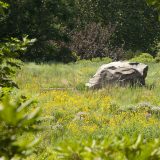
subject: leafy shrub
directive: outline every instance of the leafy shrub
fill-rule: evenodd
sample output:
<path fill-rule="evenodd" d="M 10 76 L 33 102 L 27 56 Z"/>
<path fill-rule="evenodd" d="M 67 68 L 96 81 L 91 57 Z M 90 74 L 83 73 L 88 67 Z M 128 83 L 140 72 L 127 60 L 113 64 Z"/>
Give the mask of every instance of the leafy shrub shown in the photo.
<path fill-rule="evenodd" d="M 150 63 L 154 62 L 154 60 L 153 56 L 152 56 L 148 53 L 141 53 L 140 55 L 135 57 L 129 60 L 132 62 L 136 62 L 145 63 Z"/>
<path fill-rule="evenodd" d="M 103 25 L 99 23 L 97 23 L 93 22 L 88 24 L 83 28 L 79 29 L 75 29 L 75 31 L 71 32 L 71 40 L 70 47 L 72 51 L 76 52 L 80 59 L 90 59 L 98 57 L 105 57 L 107 56 L 117 60 L 121 58 L 123 53 L 123 48 L 114 47 L 110 45 L 111 39 L 115 31 L 115 29 L 116 27 L 110 24 L 108 25 Z"/>
<path fill-rule="evenodd" d="M 26 50 L 28 45 L 33 43 L 35 41 L 34 39 L 30 40 L 26 37 L 24 37 L 22 41 L 21 41 L 16 38 L 12 38 L 7 40 L 7 42 L 1 43 L 0 44 L 0 87 L 17 87 L 17 86 L 13 80 L 11 79 L 12 77 L 15 73 L 17 69 L 20 69 L 21 63 L 21 61 L 16 59 L 17 58 L 18 58 L 20 54 L 24 53 Z"/>
<path fill-rule="evenodd" d="M 121 137 L 115 137 L 96 140 L 90 140 L 79 142 L 74 142 L 70 140 L 69 142 L 63 143 L 55 149 L 57 155 L 56 159 L 77 160 L 85 160 L 83 159 L 90 160 L 96 159 L 100 160 L 104 159 L 117 160 L 125 160 L 123 159 L 134 160 L 138 159 L 141 160 L 151 160 L 155 159 L 159 160 L 160 156 L 159 150 L 160 142 L 159 140 L 154 140 L 150 142 L 145 141 L 145 140 L 140 134 L 137 138 Z"/>
<path fill-rule="evenodd" d="M 16 70 L 20 68 L 21 64 L 21 61 L 16 59 L 26 50 L 28 45 L 33 43 L 36 39 L 29 40 L 26 35 L 21 42 L 18 38 L 14 38 L 6 39 L 0 42 L 0 160 L 19 160 L 23 158 L 32 153 L 33 146 L 39 141 L 36 139 L 32 140 L 29 138 L 23 137 L 33 133 L 33 132 L 37 130 L 35 125 L 40 112 L 40 108 L 33 109 L 29 111 L 28 107 L 30 107 L 36 101 L 32 100 L 26 100 L 21 97 L 14 101 L 9 92 L 13 87 L 17 87 L 16 83 L 12 81 L 12 76 L 15 74 Z M 5 2 L 0 1 L 0 15 L 4 15 L 4 8 L 8 8 L 8 4 L 4 3 Z"/>
<path fill-rule="evenodd" d="M 7 9 L 9 5 L 7 3 L 0 1 L 0 15 L 3 14 L 4 14 L 4 9 Z"/>
<path fill-rule="evenodd" d="M 22 136 L 26 136 L 23 134 L 31 133 L 36 130 L 35 126 L 36 120 L 39 114 L 39 109 L 32 110 L 29 114 L 28 109 L 28 107 L 34 103 L 34 101 L 32 100 L 27 100 L 20 99 L 20 98 L 13 102 L 13 101 L 10 95 L 9 91 L 11 91 L 13 87 L 17 87 L 16 83 L 12 81 L 12 77 L 16 72 L 16 70 L 21 68 L 21 61 L 16 59 L 17 58 L 18 58 L 20 54 L 26 51 L 28 45 L 33 43 L 36 40 L 30 40 L 26 37 L 24 37 L 22 41 L 21 41 L 16 38 L 12 38 L 7 40 L 6 42 L 0 43 L 0 159 L 8 160 L 13 159 L 17 160 L 30 154 L 33 148 L 33 146 L 37 143 L 37 139 L 33 140 L 26 139 Z"/>
<path fill-rule="evenodd" d="M 37 139 L 31 140 L 27 138 L 23 138 L 24 134 L 31 133 L 32 133 L 37 130 L 35 126 L 36 120 L 40 112 L 40 109 L 38 108 L 35 109 L 30 112 L 28 112 L 28 107 L 30 107 L 35 101 L 31 99 L 23 102 L 20 98 L 13 102 L 9 96 L 4 96 L 0 102 L 0 153 L 0 159 L 3 159 L 8 160 L 13 159 L 17 160 L 28 155 L 32 153 L 33 146 L 38 142 Z"/>
<path fill-rule="evenodd" d="M 147 3 L 150 5 L 155 7 L 159 13 L 160 15 L 160 4 L 159 0 L 147 0 Z"/>

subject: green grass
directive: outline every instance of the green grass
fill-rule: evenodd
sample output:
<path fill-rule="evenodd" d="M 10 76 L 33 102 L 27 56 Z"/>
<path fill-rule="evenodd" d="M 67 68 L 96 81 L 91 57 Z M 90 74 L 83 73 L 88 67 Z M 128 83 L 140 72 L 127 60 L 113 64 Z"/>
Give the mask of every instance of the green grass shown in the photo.
<path fill-rule="evenodd" d="M 84 91 L 85 89 L 85 83 L 87 83 L 90 77 L 92 77 L 95 73 L 99 66 L 103 64 L 108 62 L 109 61 L 93 62 L 88 62 L 90 61 L 84 62 L 82 62 L 84 61 L 73 64 L 45 64 L 37 65 L 33 63 L 25 64 L 21 71 L 20 71 L 16 77 L 16 81 L 22 91 L 25 91 L 32 95 L 45 91 L 48 89 L 66 88 L 67 89 L 75 89 Z M 112 97 L 114 101 L 120 105 L 124 106 L 132 104 L 136 104 L 140 102 L 145 100 L 149 102 L 153 103 L 158 106 L 160 93 L 159 94 L 160 84 L 160 64 L 153 63 L 155 64 L 149 64 L 149 70 L 148 75 L 146 79 L 146 87 L 136 87 L 136 88 L 112 86 L 107 86 L 103 91 L 108 95 Z M 145 97 L 148 96 L 146 99 L 142 97 Z"/>
<path fill-rule="evenodd" d="M 53 148 L 60 145 L 64 140 L 69 139 L 76 143 L 76 141 L 88 139 L 99 139 L 99 137 L 108 137 L 116 135 L 121 136 L 128 136 L 130 137 L 142 134 L 146 139 L 151 140 L 159 137 L 160 131 L 159 112 L 152 112 L 151 116 L 148 121 L 146 117 L 149 111 L 153 109 L 149 107 L 156 107 L 160 106 L 160 64 L 156 63 L 149 64 L 149 71 L 146 80 L 146 87 L 132 87 L 107 86 L 104 89 L 96 91 L 90 91 L 85 88 L 85 83 L 88 82 L 89 78 L 93 76 L 100 65 L 110 62 L 108 60 L 101 61 L 82 61 L 72 64 L 42 64 L 38 65 L 33 63 L 24 64 L 22 69 L 15 78 L 15 80 L 18 84 L 22 93 L 28 96 L 37 96 L 39 101 L 38 106 L 42 107 L 42 116 L 47 119 L 41 124 L 45 129 L 38 134 L 42 140 L 39 146 L 37 155 L 33 158 L 34 156 L 30 159 L 43 159 L 41 156 L 45 159 L 48 159 L 50 153 L 54 150 Z M 76 115 L 80 112 L 88 113 L 84 116 L 84 120 L 74 120 Z M 48 150 L 45 157 L 44 154 L 45 150 Z M 140 104 L 144 107 L 138 108 L 139 104 Z M 137 108 L 134 112 L 131 108 Z"/>

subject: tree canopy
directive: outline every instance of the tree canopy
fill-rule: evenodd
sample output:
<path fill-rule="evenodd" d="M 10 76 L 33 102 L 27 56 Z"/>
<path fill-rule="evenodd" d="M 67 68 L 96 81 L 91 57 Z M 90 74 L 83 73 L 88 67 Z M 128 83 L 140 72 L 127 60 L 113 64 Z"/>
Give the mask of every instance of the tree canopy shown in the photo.
<path fill-rule="evenodd" d="M 76 59 L 70 44 L 73 41 L 71 33 L 79 32 L 83 31 L 85 27 L 92 23 L 101 24 L 105 28 L 110 24 L 116 29 L 110 38 L 109 44 L 103 44 L 112 48 L 122 48 L 126 51 L 130 50 L 135 51 L 149 52 L 155 55 L 154 48 L 159 40 L 160 28 L 160 24 L 158 20 L 158 11 L 153 7 L 148 5 L 145 0 L 114 0 L 116 1 L 108 0 L 92 0 L 88 1 L 84 0 L 36 0 L 6 0 L 10 7 L 8 11 L 5 11 L 6 15 L 0 20 L 1 29 L 0 36 L 2 37 L 1 41 L 8 37 L 16 37 L 20 38 L 23 34 L 29 35 L 29 38 L 36 38 L 37 42 L 33 46 L 29 48 L 27 54 L 22 55 L 21 59 L 32 61 L 64 61 L 68 62 Z M 155 6 L 159 11 L 159 0 L 148 0 L 148 3 Z"/>

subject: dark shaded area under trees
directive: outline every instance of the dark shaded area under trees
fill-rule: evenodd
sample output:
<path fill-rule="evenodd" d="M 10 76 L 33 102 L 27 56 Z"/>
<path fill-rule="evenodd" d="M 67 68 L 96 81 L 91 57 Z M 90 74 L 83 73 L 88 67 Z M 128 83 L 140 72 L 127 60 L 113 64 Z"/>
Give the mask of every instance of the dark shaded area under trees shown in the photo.
<path fill-rule="evenodd" d="M 1 30 L 0 35 L 2 41 L 7 37 L 17 37 L 19 38 L 23 35 L 29 35 L 29 38 L 36 38 L 37 40 L 35 44 L 29 48 L 27 53 L 23 54 L 20 59 L 27 61 L 58 61 L 65 62 L 76 61 L 77 55 L 81 58 L 85 58 L 90 59 L 94 57 L 102 57 L 109 56 L 116 60 L 124 58 L 125 51 L 131 50 L 133 52 L 139 51 L 144 52 L 148 52 L 154 55 L 157 42 L 159 41 L 160 33 L 160 24 L 158 20 L 158 14 L 156 10 L 150 6 L 148 6 L 145 0 L 114 0 L 116 1 L 108 0 L 91 0 L 89 1 L 83 0 L 15 0 L 5 0 L 10 6 L 4 17 L 0 19 Z M 94 26 L 99 26 L 95 34 L 93 31 Z M 90 47 L 85 46 L 86 42 Z M 114 28 L 109 28 L 110 25 Z M 77 50 L 77 45 L 79 46 Z"/>

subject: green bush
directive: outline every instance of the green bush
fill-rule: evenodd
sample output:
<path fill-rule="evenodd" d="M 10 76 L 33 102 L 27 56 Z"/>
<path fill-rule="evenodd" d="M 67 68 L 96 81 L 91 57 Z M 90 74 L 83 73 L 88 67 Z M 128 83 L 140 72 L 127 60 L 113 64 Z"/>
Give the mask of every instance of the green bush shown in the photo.
<path fill-rule="evenodd" d="M 33 43 L 35 40 L 36 39 L 29 40 L 26 35 L 26 37 L 24 37 L 22 41 L 18 40 L 17 38 L 13 38 L 7 39 L 7 41 L 3 43 L 0 43 L 0 87 L 17 87 L 17 86 L 13 80 L 11 79 L 14 74 L 15 74 L 17 69 L 20 69 L 21 63 L 21 61 L 16 58 L 18 58 L 20 54 L 24 53 L 26 50 L 28 45 Z"/>
<path fill-rule="evenodd" d="M 12 81 L 12 76 L 16 74 L 16 70 L 21 68 L 21 61 L 17 59 L 19 55 L 25 51 L 26 51 L 28 45 L 33 43 L 36 40 L 30 40 L 26 37 L 24 37 L 22 41 L 21 41 L 16 38 L 12 38 L 5 41 L 7 42 L 0 43 L 0 159 L 7 160 L 13 159 L 16 160 L 22 159 L 22 157 L 26 157 L 28 155 L 32 153 L 33 146 L 37 143 L 37 139 L 27 139 L 23 137 L 30 133 L 30 134 L 34 131 L 36 131 L 35 124 L 40 111 L 39 108 L 36 109 L 29 112 L 28 106 L 29 107 L 35 102 L 32 100 L 25 100 L 21 98 L 17 99 L 18 100 L 13 101 L 13 97 L 12 99 L 10 93 L 12 91 L 13 87 L 17 87 L 16 83 Z"/>
<path fill-rule="evenodd" d="M 33 147 L 38 141 L 38 139 L 36 139 L 24 138 L 24 136 L 25 136 L 30 133 L 30 134 L 37 130 L 35 124 L 40 112 L 40 111 L 39 107 L 29 112 L 28 109 L 35 101 L 31 99 L 23 102 L 21 98 L 19 98 L 15 101 L 11 100 L 10 96 L 4 96 L 0 102 L 0 159 L 8 160 L 12 159 L 17 160 L 27 156 L 32 153 L 33 149 Z"/>
<path fill-rule="evenodd" d="M 160 159 L 160 141 L 158 140 L 154 140 L 150 142 L 145 140 L 141 135 L 136 138 L 132 137 L 133 138 L 125 137 L 112 137 L 103 139 L 95 140 L 85 140 L 81 142 L 75 142 L 71 141 L 65 142 L 60 145 L 55 149 L 56 155 L 55 159 L 76 160 L 94 160 L 92 159 L 103 160 L 105 159 L 112 160 L 156 160 Z"/>
<path fill-rule="evenodd" d="M 13 87 L 17 87 L 16 83 L 12 81 L 12 76 L 15 74 L 17 69 L 21 68 L 21 61 L 16 59 L 26 50 L 28 45 L 33 43 L 36 39 L 29 40 L 26 35 L 21 41 L 16 38 L 5 39 L 2 41 L 0 41 L 0 160 L 18 160 L 22 159 L 32 153 L 33 148 L 38 141 L 38 139 L 29 137 L 34 137 L 33 134 L 34 131 L 37 131 L 36 124 L 38 116 L 39 118 L 40 109 L 38 108 L 34 109 L 29 107 L 35 103 L 33 99 L 27 100 L 23 96 L 14 100 L 13 99 L 10 92 L 13 88 Z M 3 18 L 5 8 L 8 9 L 8 4 L 4 3 L 0 0 L 0 14 Z"/>
<path fill-rule="evenodd" d="M 158 63 L 160 62 L 160 52 L 156 55 L 155 60 L 155 62 Z"/>
<path fill-rule="evenodd" d="M 0 1 L 0 16 L 1 14 L 4 15 L 4 9 L 7 9 L 9 5 L 7 3 Z"/>
<path fill-rule="evenodd" d="M 141 53 L 140 55 L 135 57 L 131 59 L 130 58 L 130 62 L 135 62 L 146 63 L 150 63 L 154 62 L 154 60 L 153 56 L 152 56 L 148 53 Z"/>

